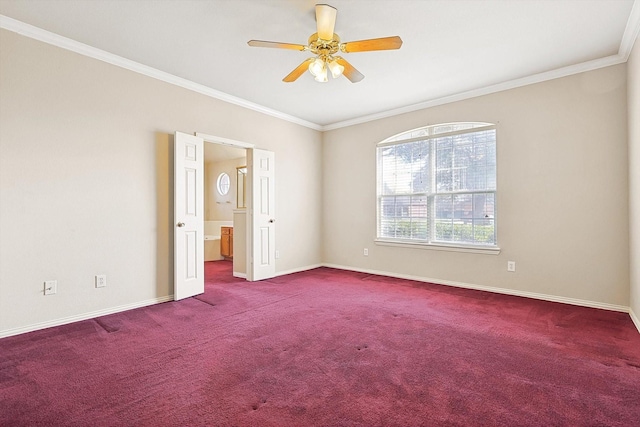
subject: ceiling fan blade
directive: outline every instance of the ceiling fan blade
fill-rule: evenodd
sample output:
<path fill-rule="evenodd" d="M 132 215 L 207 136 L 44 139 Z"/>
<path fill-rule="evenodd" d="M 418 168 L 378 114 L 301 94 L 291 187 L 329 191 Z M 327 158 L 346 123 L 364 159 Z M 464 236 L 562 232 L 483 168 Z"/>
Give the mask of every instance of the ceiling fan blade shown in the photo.
<path fill-rule="evenodd" d="M 333 7 L 326 4 L 317 4 L 315 7 L 316 12 L 317 30 L 318 37 L 323 40 L 332 40 L 334 32 L 335 25 L 337 14 L 337 9 L 333 8 Z"/>
<path fill-rule="evenodd" d="M 282 80 L 285 82 L 293 82 L 299 78 L 306 71 L 307 71 L 310 64 L 312 62 L 316 59 L 314 58 L 309 58 L 303 62 L 297 67 L 288 75 Z"/>
<path fill-rule="evenodd" d="M 402 45 L 403 42 L 399 36 L 391 36 L 393 37 L 388 37 L 364 40 L 343 43 L 341 46 L 341 50 L 347 53 L 369 51 L 399 49 Z"/>
<path fill-rule="evenodd" d="M 364 75 L 362 74 L 356 69 L 347 61 L 341 57 L 335 57 L 337 62 L 344 67 L 343 74 L 346 77 L 353 83 L 356 83 L 360 81 L 364 78 Z"/>
<path fill-rule="evenodd" d="M 289 49 L 302 51 L 306 49 L 308 46 L 297 44 L 284 43 L 278 42 L 264 41 L 258 40 L 250 40 L 247 45 L 254 47 L 279 48 L 284 49 Z"/>

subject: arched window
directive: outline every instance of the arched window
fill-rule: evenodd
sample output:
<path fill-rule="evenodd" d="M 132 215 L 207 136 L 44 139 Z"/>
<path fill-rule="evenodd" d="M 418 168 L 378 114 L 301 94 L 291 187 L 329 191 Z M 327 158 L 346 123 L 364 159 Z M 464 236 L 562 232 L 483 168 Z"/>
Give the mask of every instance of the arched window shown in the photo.
<path fill-rule="evenodd" d="M 230 186 L 230 178 L 228 174 L 224 172 L 218 176 L 217 181 L 217 189 L 220 195 L 225 195 L 229 192 Z"/>
<path fill-rule="evenodd" d="M 452 123 L 429 126 L 401 133 L 379 143 L 377 147 L 377 203 L 377 241 L 443 245 L 496 247 L 496 127 L 492 123 L 467 123 Z"/>

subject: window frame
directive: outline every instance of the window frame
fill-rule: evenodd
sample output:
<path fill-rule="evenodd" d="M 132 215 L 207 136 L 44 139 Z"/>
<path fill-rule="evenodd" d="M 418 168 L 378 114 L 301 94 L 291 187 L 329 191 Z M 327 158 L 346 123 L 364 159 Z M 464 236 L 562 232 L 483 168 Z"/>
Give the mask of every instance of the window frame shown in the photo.
<path fill-rule="evenodd" d="M 492 254 L 501 253 L 498 244 L 498 222 L 497 201 L 498 197 L 497 178 L 497 146 L 498 132 L 496 124 L 483 122 L 452 122 L 425 126 L 399 133 L 376 144 L 376 238 L 374 242 L 379 245 L 425 249 Z M 382 189 L 381 148 L 471 133 L 483 132 L 481 131 L 494 130 L 495 134 L 496 163 L 495 168 L 495 187 L 492 191 L 487 189 L 477 190 L 467 190 L 440 192 L 436 189 L 436 178 L 437 174 L 436 161 L 436 143 L 429 142 L 430 181 L 429 190 L 425 193 L 411 193 L 400 196 L 415 197 L 425 197 L 427 201 L 427 221 L 428 225 L 427 240 L 396 237 L 381 237 L 381 220 L 382 199 L 390 196 L 382 194 Z M 444 241 L 435 239 L 436 225 L 437 220 L 435 202 L 436 196 L 462 194 L 493 194 L 493 208 L 494 244 L 482 244 L 466 242 Z M 446 132 L 437 131 L 450 126 L 453 130 Z"/>

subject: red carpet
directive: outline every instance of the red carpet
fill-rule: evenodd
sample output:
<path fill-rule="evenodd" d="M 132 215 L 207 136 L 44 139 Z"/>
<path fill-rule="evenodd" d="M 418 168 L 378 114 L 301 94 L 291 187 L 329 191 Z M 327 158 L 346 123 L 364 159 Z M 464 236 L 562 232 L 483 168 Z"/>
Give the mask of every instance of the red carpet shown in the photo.
<path fill-rule="evenodd" d="M 640 335 L 626 314 L 322 268 L 254 283 L 231 277 L 229 262 L 209 262 L 206 267 L 210 279 L 203 296 L 148 307 L 0 340 L 0 426 L 435 426 L 640 426 Z"/>

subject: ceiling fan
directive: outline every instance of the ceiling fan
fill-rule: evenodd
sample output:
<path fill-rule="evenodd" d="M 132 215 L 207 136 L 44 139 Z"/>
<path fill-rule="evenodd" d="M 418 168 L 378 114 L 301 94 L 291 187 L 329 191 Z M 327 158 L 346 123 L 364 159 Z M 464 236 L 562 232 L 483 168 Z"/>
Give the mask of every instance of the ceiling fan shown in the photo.
<path fill-rule="evenodd" d="M 310 36 L 306 45 L 256 40 L 248 41 L 248 46 L 288 49 L 310 52 L 317 56 L 307 59 L 283 79 L 284 82 L 292 82 L 296 80 L 308 69 L 318 82 L 328 82 L 328 69 L 335 79 L 343 73 L 353 84 L 360 81 L 365 77 L 341 56 L 334 56 L 339 52 L 348 53 L 370 51 L 399 49 L 402 44 L 401 38 L 396 36 L 341 43 L 338 35 L 334 31 L 337 13 L 337 9 L 327 4 L 317 4 L 315 8 L 317 25 L 317 32 Z"/>

